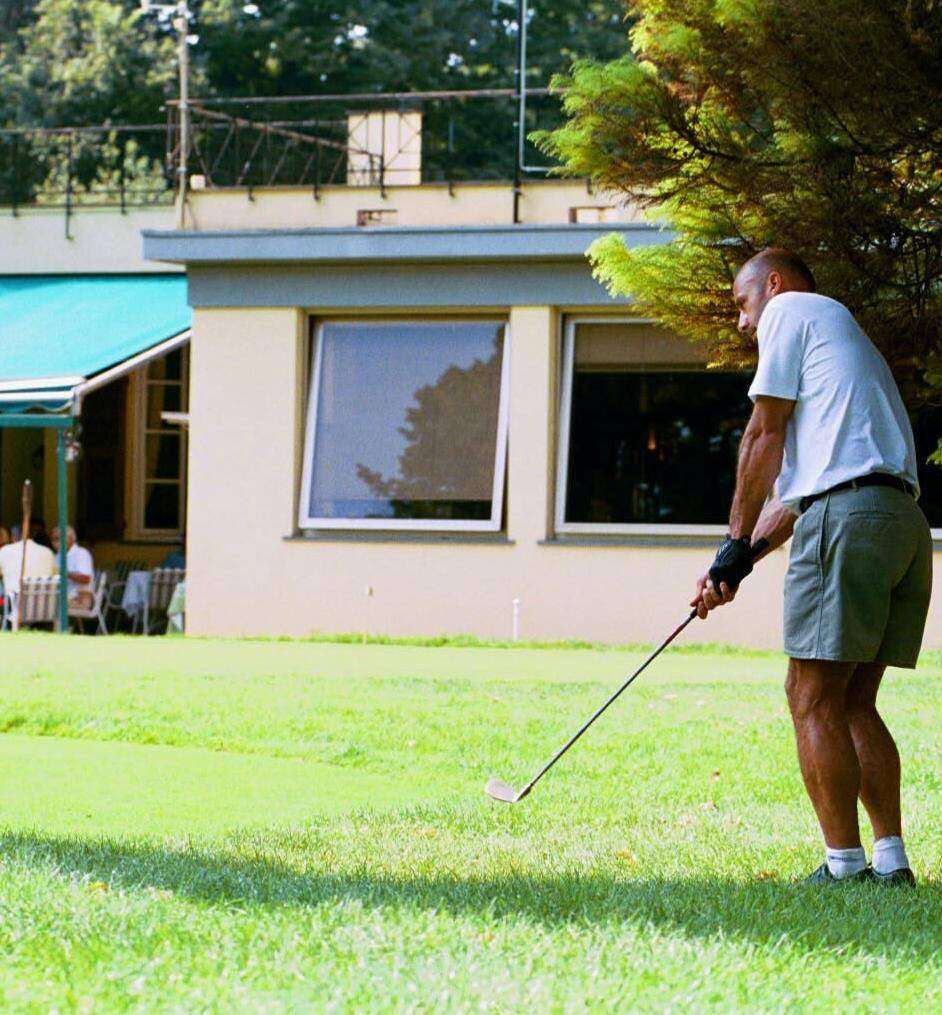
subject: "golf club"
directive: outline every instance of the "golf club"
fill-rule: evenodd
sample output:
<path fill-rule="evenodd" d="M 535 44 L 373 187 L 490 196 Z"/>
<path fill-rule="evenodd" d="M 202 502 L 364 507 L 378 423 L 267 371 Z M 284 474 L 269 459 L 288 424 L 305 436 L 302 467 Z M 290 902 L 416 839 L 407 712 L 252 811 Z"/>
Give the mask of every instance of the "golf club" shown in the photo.
<path fill-rule="evenodd" d="M 697 615 L 697 609 L 693 608 L 684 620 L 672 632 L 647 658 L 637 669 L 604 703 L 584 724 L 549 760 L 530 781 L 517 791 L 504 781 L 496 777 L 490 778 L 485 787 L 485 793 L 493 799 L 510 804 L 517 803 L 529 794 L 535 785 L 627 688 L 641 673 L 687 626 Z M 767 540 L 759 539 L 752 547 L 753 559 L 761 554 L 768 546 Z"/>

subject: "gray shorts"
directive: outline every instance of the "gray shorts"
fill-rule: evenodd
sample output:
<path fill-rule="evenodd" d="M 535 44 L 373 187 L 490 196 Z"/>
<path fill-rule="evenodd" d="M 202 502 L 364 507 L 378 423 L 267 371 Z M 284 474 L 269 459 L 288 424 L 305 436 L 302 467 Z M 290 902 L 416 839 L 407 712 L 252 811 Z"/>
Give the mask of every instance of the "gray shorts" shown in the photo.
<path fill-rule="evenodd" d="M 895 488 L 873 486 L 830 493 L 814 502 L 796 522 L 785 586 L 785 651 L 791 658 L 880 663 L 905 668 L 914 668 L 920 650 L 930 598 L 932 573 L 932 541 L 926 517 L 911 496 Z"/>

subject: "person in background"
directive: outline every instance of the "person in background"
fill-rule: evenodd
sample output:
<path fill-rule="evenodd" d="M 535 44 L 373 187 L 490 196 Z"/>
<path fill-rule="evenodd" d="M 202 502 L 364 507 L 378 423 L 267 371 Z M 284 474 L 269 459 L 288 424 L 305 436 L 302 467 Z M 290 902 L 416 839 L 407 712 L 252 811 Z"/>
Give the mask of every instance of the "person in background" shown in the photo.
<path fill-rule="evenodd" d="M 184 549 L 176 549 L 168 553 L 162 562 L 161 566 L 165 568 L 173 568 L 186 569 Z"/>
<path fill-rule="evenodd" d="M 30 539 L 41 546 L 51 549 L 52 545 L 44 520 L 40 517 L 34 517 L 31 522 L 30 529 Z"/>
<path fill-rule="evenodd" d="M 68 584 L 68 595 L 70 606 L 89 610 L 93 604 L 94 594 L 92 588 L 94 568 L 92 555 L 87 549 L 78 545 L 75 530 L 69 525 L 66 530 L 66 537 Z M 58 527 L 53 529 L 51 536 L 54 551 L 58 554 L 60 547 L 60 531 Z"/>
<path fill-rule="evenodd" d="M 23 569 L 24 544 L 20 527 L 16 526 L 12 531 L 13 540 L 0 548 L 0 579 L 3 583 L 7 595 L 19 593 L 21 569 L 26 577 L 49 577 L 55 574 L 55 558 L 51 550 L 30 538 L 25 543 L 26 564 Z"/>

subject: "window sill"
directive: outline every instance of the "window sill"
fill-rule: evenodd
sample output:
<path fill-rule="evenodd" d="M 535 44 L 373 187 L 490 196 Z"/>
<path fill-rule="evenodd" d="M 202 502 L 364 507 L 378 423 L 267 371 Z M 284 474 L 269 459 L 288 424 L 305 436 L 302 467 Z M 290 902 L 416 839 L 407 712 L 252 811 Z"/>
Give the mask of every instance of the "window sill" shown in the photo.
<path fill-rule="evenodd" d="M 163 534 L 153 535 L 145 533 L 136 533 L 134 534 L 128 534 L 110 541 L 131 545 L 131 544 L 152 545 L 180 545 L 186 542 L 183 534 Z"/>
<path fill-rule="evenodd" d="M 513 545 L 515 541 L 510 539 L 505 533 L 444 531 L 440 532 L 400 531 L 387 531 L 320 530 L 316 531 L 303 531 L 282 537 L 284 542 L 315 543 L 375 543 Z"/>
<path fill-rule="evenodd" d="M 716 547 L 723 539 L 714 533 L 692 534 L 661 534 L 653 532 L 649 534 L 585 534 L 559 535 L 555 537 L 539 541 L 539 545 L 554 547 L 604 547 L 615 548 L 619 547 L 632 548 L 657 547 L 690 548 Z"/>

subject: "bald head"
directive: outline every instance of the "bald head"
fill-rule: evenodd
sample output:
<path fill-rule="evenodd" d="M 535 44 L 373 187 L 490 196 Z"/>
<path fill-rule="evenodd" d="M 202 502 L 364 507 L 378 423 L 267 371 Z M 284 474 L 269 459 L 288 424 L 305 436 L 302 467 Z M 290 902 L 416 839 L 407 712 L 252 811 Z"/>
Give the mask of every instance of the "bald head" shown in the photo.
<path fill-rule="evenodd" d="M 786 288 L 780 291 L 797 291 L 816 292 L 816 284 L 813 274 L 803 259 L 791 250 L 779 247 L 770 247 L 764 249 L 745 262 L 740 270 L 740 274 L 746 272 L 760 276 L 763 281 L 773 272 L 778 273 L 786 284 Z"/>
<path fill-rule="evenodd" d="M 66 548 L 70 550 L 77 540 L 75 529 L 71 525 L 66 527 Z M 60 531 L 59 527 L 55 527 L 51 533 L 51 541 L 55 549 L 58 550 L 60 541 Z"/>
<path fill-rule="evenodd" d="M 814 292 L 816 288 L 814 276 L 803 259 L 786 248 L 770 247 L 764 249 L 744 263 L 737 274 L 733 287 L 733 295 L 739 310 L 738 330 L 743 334 L 754 338 L 762 312 L 769 300 L 780 293 L 791 291 Z"/>

